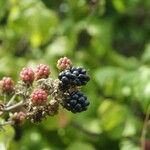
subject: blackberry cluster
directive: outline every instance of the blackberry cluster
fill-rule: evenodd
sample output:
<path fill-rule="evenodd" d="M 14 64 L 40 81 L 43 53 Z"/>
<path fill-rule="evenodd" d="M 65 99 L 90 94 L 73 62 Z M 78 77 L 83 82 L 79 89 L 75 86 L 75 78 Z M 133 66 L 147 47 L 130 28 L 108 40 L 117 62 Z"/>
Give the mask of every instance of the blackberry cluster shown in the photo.
<path fill-rule="evenodd" d="M 62 83 L 62 85 L 66 86 L 68 85 L 72 85 L 79 86 L 86 85 L 87 83 L 90 79 L 90 78 L 87 74 L 87 72 L 84 68 L 80 67 L 73 67 L 71 68 L 61 72 L 60 73 L 58 77 L 59 79 Z"/>
<path fill-rule="evenodd" d="M 77 91 L 78 92 L 73 93 L 64 100 L 64 105 L 63 103 L 64 108 L 65 108 L 73 113 L 77 113 L 79 112 L 86 111 L 89 104 L 90 104 L 86 96 L 81 92 Z"/>

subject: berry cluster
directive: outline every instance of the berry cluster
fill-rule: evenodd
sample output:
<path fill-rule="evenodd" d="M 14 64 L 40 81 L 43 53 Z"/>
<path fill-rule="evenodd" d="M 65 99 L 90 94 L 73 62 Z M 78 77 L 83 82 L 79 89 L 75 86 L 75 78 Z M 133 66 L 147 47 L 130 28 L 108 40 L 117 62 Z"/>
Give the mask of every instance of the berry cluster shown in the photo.
<path fill-rule="evenodd" d="M 11 93 L 14 89 L 14 84 L 13 80 L 9 77 L 3 77 L 3 78 L 0 82 L 1 88 L 4 93 L 6 92 L 7 93 Z"/>
<path fill-rule="evenodd" d="M 59 70 L 63 70 L 68 69 L 72 66 L 72 64 L 71 60 L 66 57 L 62 57 L 64 58 L 60 58 L 57 62 L 57 67 Z"/>
<path fill-rule="evenodd" d="M 21 72 L 20 71 L 20 76 L 21 80 L 25 82 L 26 83 L 32 83 L 34 79 L 35 75 L 34 74 L 34 70 L 33 72 L 32 68 L 23 68 Z"/>
<path fill-rule="evenodd" d="M 35 70 L 35 76 L 37 80 L 43 78 L 48 78 L 49 74 L 50 74 L 50 70 L 49 66 L 48 66 L 44 64 L 41 64 L 37 66 Z"/>
<path fill-rule="evenodd" d="M 62 101 L 62 106 L 73 113 L 81 112 L 87 110 L 88 104 L 89 106 L 89 101 L 88 101 L 86 96 L 81 92 L 79 91 L 79 87 L 86 85 L 87 83 L 90 79 L 89 75 L 88 75 L 86 70 L 84 68 L 80 67 L 79 67 L 70 66 L 65 69 L 61 69 L 59 70 L 64 70 L 59 73 L 58 78 L 60 80 L 60 84 L 61 90 L 62 90 L 67 93 L 67 96 L 64 96 L 63 100 Z M 62 60 L 61 58 L 60 60 Z"/>
<path fill-rule="evenodd" d="M 58 112 L 60 104 L 66 109 L 72 113 L 76 113 L 81 112 L 87 110 L 89 103 L 87 98 L 80 90 L 81 86 L 86 85 L 90 78 L 85 69 L 81 67 L 76 67 L 72 66 L 71 60 L 66 57 L 61 57 L 57 62 L 57 67 L 59 71 L 58 79 L 54 79 L 49 76 L 51 74 L 50 67 L 45 64 L 40 64 L 34 68 L 26 67 L 21 70 L 20 75 L 21 80 L 14 84 L 14 81 L 9 77 L 4 77 L 0 82 L 0 86 L 1 96 L 5 93 L 5 102 L 0 102 L 0 113 L 9 113 L 11 118 L 8 118 L 8 121 L 13 124 L 21 124 L 27 119 L 34 123 L 40 122 L 47 117 L 56 115 Z M 18 100 L 22 100 L 19 103 Z M 3 116 L 8 116 L 7 114 Z M 11 100 L 6 100 L 9 99 Z"/>
<path fill-rule="evenodd" d="M 62 83 L 62 85 L 66 86 L 68 85 L 72 85 L 79 86 L 86 85 L 87 83 L 90 79 L 91 78 L 87 75 L 87 71 L 83 68 L 79 67 L 72 67 L 72 68 L 65 70 L 61 72 L 60 73 L 58 77 Z"/>
<path fill-rule="evenodd" d="M 44 78 L 48 78 L 48 77 L 50 74 L 50 69 L 48 65 L 44 64 L 40 64 L 35 68 L 35 72 L 32 68 L 23 68 L 21 72 L 20 71 L 20 76 L 21 80 L 25 83 L 29 83 L 32 84 L 32 83 L 35 79 L 38 80 Z"/>
<path fill-rule="evenodd" d="M 90 104 L 89 101 L 88 101 L 86 96 L 81 92 L 78 92 L 77 90 L 77 92 L 70 94 L 71 95 L 67 97 L 64 101 L 64 108 L 65 108 L 70 111 L 74 113 L 85 111 L 86 111 L 89 104 Z"/>
<path fill-rule="evenodd" d="M 49 94 L 45 93 L 47 92 L 42 89 L 35 89 L 31 94 L 30 98 L 31 96 L 31 100 L 33 104 L 34 105 L 41 105 L 46 103 L 48 95 Z"/>

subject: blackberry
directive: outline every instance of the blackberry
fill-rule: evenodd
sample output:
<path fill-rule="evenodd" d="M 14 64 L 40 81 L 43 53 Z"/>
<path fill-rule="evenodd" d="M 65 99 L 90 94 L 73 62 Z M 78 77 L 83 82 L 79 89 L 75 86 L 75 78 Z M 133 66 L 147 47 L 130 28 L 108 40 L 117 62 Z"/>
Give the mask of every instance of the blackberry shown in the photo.
<path fill-rule="evenodd" d="M 64 108 L 65 108 L 73 113 L 77 113 L 79 112 L 86 111 L 89 104 L 90 104 L 86 96 L 81 92 L 76 92 L 72 94 L 66 98 L 63 102 L 64 102 L 63 104 Z"/>
<path fill-rule="evenodd" d="M 91 78 L 87 75 L 87 71 L 83 68 L 79 67 L 73 67 L 71 68 L 61 72 L 60 73 L 58 77 L 61 82 L 62 80 L 62 85 L 74 85 L 79 86 L 86 85 L 87 83 L 90 79 Z"/>

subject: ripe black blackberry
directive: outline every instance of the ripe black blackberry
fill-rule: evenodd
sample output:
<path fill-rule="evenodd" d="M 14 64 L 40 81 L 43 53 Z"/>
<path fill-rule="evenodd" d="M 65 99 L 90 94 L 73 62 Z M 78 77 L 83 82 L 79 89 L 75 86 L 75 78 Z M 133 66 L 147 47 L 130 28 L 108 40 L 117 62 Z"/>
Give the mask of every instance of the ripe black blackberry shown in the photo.
<path fill-rule="evenodd" d="M 80 67 L 73 67 L 71 68 L 61 72 L 60 73 L 58 77 L 61 82 L 62 80 L 62 85 L 65 86 L 70 85 L 74 85 L 79 86 L 86 85 L 87 83 L 90 79 L 90 78 L 87 74 L 87 72 L 84 68 Z"/>
<path fill-rule="evenodd" d="M 65 108 L 73 113 L 77 113 L 79 112 L 86 111 L 89 104 L 90 104 L 86 96 L 81 92 L 77 91 L 78 92 L 73 93 L 65 99 L 64 98 L 63 104 L 64 108 Z"/>

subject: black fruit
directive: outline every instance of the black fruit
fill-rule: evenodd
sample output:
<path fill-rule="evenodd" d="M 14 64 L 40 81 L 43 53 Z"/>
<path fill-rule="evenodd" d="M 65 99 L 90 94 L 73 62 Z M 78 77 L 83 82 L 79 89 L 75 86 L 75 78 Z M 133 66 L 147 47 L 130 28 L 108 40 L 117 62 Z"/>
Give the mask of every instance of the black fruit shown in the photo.
<path fill-rule="evenodd" d="M 73 93 L 65 99 L 64 98 L 63 104 L 64 108 L 65 108 L 70 111 L 74 113 L 83 112 L 81 111 L 86 111 L 89 104 L 90 104 L 89 101 L 88 101 L 86 96 L 81 92 L 77 92 Z"/>
<path fill-rule="evenodd" d="M 87 83 L 90 79 L 90 78 L 87 74 L 86 70 L 84 68 L 78 67 L 73 67 L 71 68 L 61 72 L 58 77 L 61 82 L 62 80 L 62 85 L 74 85 L 79 86 L 86 85 Z"/>

